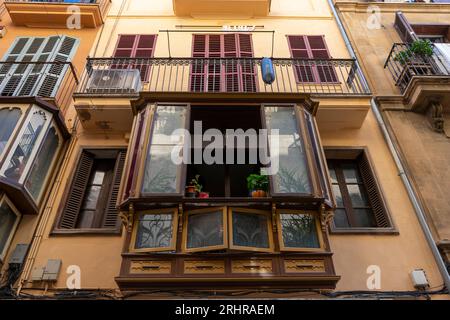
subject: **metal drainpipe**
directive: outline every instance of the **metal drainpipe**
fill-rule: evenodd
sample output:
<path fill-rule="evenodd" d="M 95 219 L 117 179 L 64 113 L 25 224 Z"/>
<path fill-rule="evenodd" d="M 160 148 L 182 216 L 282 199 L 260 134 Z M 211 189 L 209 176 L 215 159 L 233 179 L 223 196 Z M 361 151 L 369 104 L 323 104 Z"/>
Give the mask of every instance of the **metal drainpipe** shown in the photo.
<path fill-rule="evenodd" d="M 431 231 L 426 221 L 425 212 L 415 193 L 410 180 L 406 173 L 398 152 L 395 145 L 392 140 L 383 118 L 379 110 L 377 102 L 372 97 L 371 104 L 371 109 L 374 114 L 380 128 L 398 169 L 398 173 L 401 178 L 410 199 L 412 203 L 418 220 L 427 241 L 429 245 L 447 289 L 450 290 L 450 277 L 442 257 L 431 233 Z M 333 0 L 328 0 L 328 3 L 333 13 L 336 22 L 345 42 L 345 44 L 352 57 L 356 60 L 356 64 L 364 84 L 368 89 L 369 87 L 367 81 L 360 67 L 357 57 L 340 18 L 334 6 Z"/>

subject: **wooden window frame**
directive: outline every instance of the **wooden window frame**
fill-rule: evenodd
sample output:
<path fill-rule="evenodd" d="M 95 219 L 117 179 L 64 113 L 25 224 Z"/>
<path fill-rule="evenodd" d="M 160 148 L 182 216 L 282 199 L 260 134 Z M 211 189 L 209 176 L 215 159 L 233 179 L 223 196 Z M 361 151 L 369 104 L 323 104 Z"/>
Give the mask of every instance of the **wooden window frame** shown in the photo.
<path fill-rule="evenodd" d="M 20 116 L 16 124 L 14 129 L 11 134 L 2 152 L 0 152 L 0 168 L 3 164 L 3 162 L 4 156 L 8 154 L 10 150 L 10 147 L 15 141 L 18 133 L 22 127 L 25 119 L 28 117 L 29 110 L 31 109 L 28 105 L 26 106 L 7 106 L 5 105 L 0 107 L 0 111 L 5 109 L 9 110 L 13 110 L 16 109 L 20 111 Z"/>
<path fill-rule="evenodd" d="M 133 228 L 129 248 L 130 252 L 137 252 L 135 253 L 144 252 L 157 252 L 176 251 L 177 238 L 178 230 L 178 208 L 165 208 L 163 209 L 148 210 L 137 212 L 136 217 Z M 155 214 L 166 214 L 171 212 L 172 216 L 172 234 L 170 246 L 166 247 L 148 248 L 135 249 L 137 235 L 139 227 L 140 218 L 144 215 Z"/>
<path fill-rule="evenodd" d="M 100 147 L 100 146 L 88 146 L 84 147 L 81 147 L 73 164 L 74 168 L 75 168 L 67 185 L 69 186 L 66 190 L 64 196 L 61 198 L 65 201 L 61 201 L 58 210 L 58 215 L 54 222 L 51 233 L 51 235 L 84 235 L 82 234 L 90 235 L 94 234 L 117 235 L 121 235 L 122 225 L 118 222 L 114 228 L 107 227 L 91 228 L 79 228 L 65 229 L 60 227 L 66 204 L 69 198 L 69 194 L 76 177 L 77 169 L 83 153 L 90 150 L 114 150 L 118 152 L 116 159 L 116 163 L 114 170 L 115 172 L 117 166 L 118 158 L 120 152 L 126 152 L 127 148 L 123 146 Z M 104 221 L 106 217 L 106 210 L 110 196 L 110 192 L 105 207 L 105 211 L 102 216 L 102 221 Z M 110 188 L 112 191 L 112 184 Z M 117 199 L 119 201 L 119 194 Z M 121 169 L 124 170 L 125 166 Z"/>
<path fill-rule="evenodd" d="M 228 244 L 228 231 L 227 206 L 221 207 L 213 207 L 202 209 L 190 210 L 184 212 L 184 220 L 182 234 L 182 251 L 186 253 L 204 252 L 227 249 L 229 245 Z M 212 213 L 218 211 L 222 211 L 223 236 L 223 245 L 218 245 L 205 247 L 193 248 L 187 248 L 188 226 L 188 219 L 190 215 Z"/>
<path fill-rule="evenodd" d="M 369 165 L 372 176 L 379 193 L 379 200 L 384 207 L 386 219 L 389 221 L 390 227 L 357 227 L 339 228 L 335 226 L 334 220 L 333 218 L 329 226 L 329 230 L 331 234 L 387 234 L 398 235 L 399 233 L 386 202 L 383 191 L 379 182 L 379 180 L 373 165 L 370 154 L 367 147 L 323 147 L 326 155 L 326 160 L 355 160 L 360 156 L 366 155 L 365 156 Z M 367 186 L 364 184 L 365 189 L 367 194 Z"/>
<path fill-rule="evenodd" d="M 325 251 L 325 244 L 321 226 L 318 215 L 316 211 L 303 210 L 289 209 L 276 209 L 276 218 L 279 247 L 281 252 L 285 251 L 292 252 L 320 252 Z M 317 235 L 319 243 L 319 248 L 297 247 L 285 247 L 284 243 L 282 231 L 281 214 L 285 213 L 290 214 L 295 214 L 302 215 L 306 214 L 311 215 L 314 217 Z"/>
<path fill-rule="evenodd" d="M 12 241 L 16 232 L 21 219 L 22 215 L 17 209 L 14 205 L 5 194 L 1 195 L 0 196 L 0 206 L 6 203 L 6 204 L 16 216 L 15 222 L 5 243 L 5 245 L 2 251 L 0 251 L 0 263 L 4 263 L 4 259 L 5 259 Z"/>
<path fill-rule="evenodd" d="M 246 251 L 259 252 L 274 252 L 274 245 L 271 216 L 271 212 L 262 210 L 251 209 L 234 207 L 228 207 L 228 219 L 229 227 L 228 225 L 229 235 L 229 248 L 232 250 Z M 252 247 L 243 246 L 235 245 L 234 242 L 233 232 L 234 228 L 233 221 L 233 212 L 248 214 L 253 214 L 264 215 L 266 218 L 267 229 L 268 235 L 268 242 L 269 246 L 268 248 Z"/>

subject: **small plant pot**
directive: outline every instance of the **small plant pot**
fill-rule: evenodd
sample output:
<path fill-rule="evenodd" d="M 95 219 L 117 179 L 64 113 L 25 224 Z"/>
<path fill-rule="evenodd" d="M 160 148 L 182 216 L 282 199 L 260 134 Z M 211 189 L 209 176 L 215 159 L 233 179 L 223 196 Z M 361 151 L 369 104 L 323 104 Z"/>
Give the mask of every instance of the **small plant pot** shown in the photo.
<path fill-rule="evenodd" d="M 186 195 L 188 193 L 196 193 L 195 186 L 187 186 L 185 187 L 185 191 Z"/>
<path fill-rule="evenodd" d="M 199 198 L 206 199 L 204 198 L 209 198 L 209 193 L 207 192 L 199 192 L 198 197 Z"/>
<path fill-rule="evenodd" d="M 266 191 L 262 190 L 253 190 L 251 193 L 252 198 L 262 198 L 267 196 L 267 195 Z"/>

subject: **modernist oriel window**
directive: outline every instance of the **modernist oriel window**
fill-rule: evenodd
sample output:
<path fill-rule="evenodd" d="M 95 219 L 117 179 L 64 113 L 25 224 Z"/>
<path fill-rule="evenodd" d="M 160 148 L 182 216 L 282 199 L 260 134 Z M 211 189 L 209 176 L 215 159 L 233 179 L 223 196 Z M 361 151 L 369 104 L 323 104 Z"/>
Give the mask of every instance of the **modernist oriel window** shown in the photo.
<path fill-rule="evenodd" d="M 329 60 L 331 56 L 327 47 L 324 36 L 320 35 L 288 35 L 288 41 L 291 52 L 291 58 L 300 60 L 294 62 L 295 74 L 297 82 L 302 83 L 336 83 L 338 80 L 333 64 Z M 306 59 L 315 59 L 309 61 Z"/>
<path fill-rule="evenodd" d="M 59 65 L 49 63 L 51 62 L 69 62 L 75 53 L 78 43 L 77 39 L 66 36 L 52 36 L 50 37 L 18 37 L 10 48 L 8 52 L 3 56 L 2 61 L 12 63 L 2 63 L 0 67 L 0 95 L 5 96 L 33 96 L 54 97 L 68 69 L 69 65 Z"/>
<path fill-rule="evenodd" d="M 280 243 L 280 250 L 285 251 L 296 251 L 315 250 L 323 248 L 323 240 L 319 222 L 317 218 L 317 214 L 318 213 L 298 210 L 292 210 L 282 209 L 277 210 L 278 226 L 278 235 Z"/>
<path fill-rule="evenodd" d="M 7 197 L 3 195 L 0 199 L 0 262 L 4 262 L 5 257 L 8 249 L 18 225 L 21 215 Z"/>
<path fill-rule="evenodd" d="M 22 115 L 22 110 L 19 108 L 13 108 L 5 107 L 0 109 L 0 156 L 2 155 L 18 123 L 18 122 Z"/>
<path fill-rule="evenodd" d="M 391 228 L 392 224 L 381 193 L 375 177 L 366 152 L 362 149 L 352 150 L 337 150 L 327 149 L 326 151 L 333 190 L 336 200 L 337 207 L 334 218 L 334 226 L 337 231 L 341 229 L 354 229 Z"/>
<path fill-rule="evenodd" d="M 256 65 L 253 60 L 253 48 L 251 34 L 228 33 L 226 34 L 193 34 L 192 55 L 193 59 L 190 72 L 190 90 L 194 92 L 257 92 Z"/>
<path fill-rule="evenodd" d="M 95 231 L 99 229 L 108 229 L 111 231 L 117 231 L 118 227 L 118 213 L 116 207 L 117 199 L 123 167 L 125 159 L 126 151 L 118 149 L 84 149 L 79 159 L 78 165 L 74 174 L 65 205 L 58 224 L 58 229 L 63 229 L 88 230 Z"/>
<path fill-rule="evenodd" d="M 160 209 L 158 210 L 152 210 L 139 212 L 136 220 L 137 225 L 134 229 L 131 242 L 130 249 L 135 252 L 160 251 L 172 251 L 176 250 L 176 237 L 178 225 L 177 226 L 178 216 L 178 209 Z"/>

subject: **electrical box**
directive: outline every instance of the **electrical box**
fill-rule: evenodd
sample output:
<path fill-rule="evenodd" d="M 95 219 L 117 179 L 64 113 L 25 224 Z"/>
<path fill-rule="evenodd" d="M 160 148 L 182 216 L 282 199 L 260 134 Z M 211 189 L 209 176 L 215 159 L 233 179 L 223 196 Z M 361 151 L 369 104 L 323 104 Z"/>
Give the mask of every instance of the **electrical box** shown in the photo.
<path fill-rule="evenodd" d="M 411 272 L 411 277 L 413 284 L 416 289 L 425 289 L 430 286 L 426 277 L 425 271 L 422 269 L 416 269 Z"/>
<path fill-rule="evenodd" d="M 44 281 L 56 281 L 58 277 L 62 263 L 60 259 L 49 259 L 44 269 L 44 273 L 42 279 Z"/>
<path fill-rule="evenodd" d="M 17 264 L 22 265 L 25 261 L 29 245 L 27 244 L 17 244 L 9 260 L 9 264 Z"/>
<path fill-rule="evenodd" d="M 33 282 L 38 281 L 42 281 L 44 274 L 45 268 L 43 267 L 36 267 L 32 269 L 31 279 Z"/>

